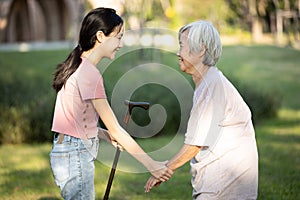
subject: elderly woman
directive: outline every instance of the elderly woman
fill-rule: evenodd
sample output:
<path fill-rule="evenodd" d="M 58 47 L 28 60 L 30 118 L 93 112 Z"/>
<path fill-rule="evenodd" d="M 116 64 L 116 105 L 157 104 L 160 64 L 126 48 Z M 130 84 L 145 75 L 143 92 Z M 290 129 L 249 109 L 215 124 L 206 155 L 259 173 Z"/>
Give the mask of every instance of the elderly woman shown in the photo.
<path fill-rule="evenodd" d="M 167 165 L 173 171 L 190 161 L 191 169 L 193 193 L 192 192 L 193 199 L 236 199 L 240 200 L 245 199 L 257 199 L 258 177 L 258 156 L 254 130 L 251 118 L 251 112 L 239 93 L 235 88 L 216 66 L 216 64 L 221 55 L 222 47 L 219 35 L 217 31 L 210 22 L 204 21 L 197 21 L 182 27 L 179 32 L 179 40 L 180 48 L 178 54 L 179 62 L 181 70 L 186 73 L 191 75 L 195 84 L 195 88 L 193 102 L 193 106 L 191 111 L 184 143 L 180 151 L 171 159 Z M 145 186 L 146 192 L 149 192 L 155 185 L 159 185 L 160 181 L 151 176 Z"/>

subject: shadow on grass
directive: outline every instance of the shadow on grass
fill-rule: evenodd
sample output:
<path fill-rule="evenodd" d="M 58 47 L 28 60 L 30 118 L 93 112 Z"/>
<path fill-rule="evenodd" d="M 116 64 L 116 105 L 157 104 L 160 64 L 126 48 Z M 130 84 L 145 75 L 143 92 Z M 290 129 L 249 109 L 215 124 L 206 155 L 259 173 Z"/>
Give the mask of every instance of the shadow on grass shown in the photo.
<path fill-rule="evenodd" d="M 37 200 L 60 200 L 60 198 L 50 197 L 42 197 Z"/>

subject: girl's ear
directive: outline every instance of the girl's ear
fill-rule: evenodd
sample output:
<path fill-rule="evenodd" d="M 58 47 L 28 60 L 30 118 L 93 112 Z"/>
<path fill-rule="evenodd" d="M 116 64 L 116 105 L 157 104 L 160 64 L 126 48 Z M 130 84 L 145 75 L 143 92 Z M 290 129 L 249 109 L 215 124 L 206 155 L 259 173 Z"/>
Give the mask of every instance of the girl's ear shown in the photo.
<path fill-rule="evenodd" d="M 103 32 L 101 31 L 97 31 L 96 36 L 98 42 L 101 43 L 104 41 L 105 36 Z"/>

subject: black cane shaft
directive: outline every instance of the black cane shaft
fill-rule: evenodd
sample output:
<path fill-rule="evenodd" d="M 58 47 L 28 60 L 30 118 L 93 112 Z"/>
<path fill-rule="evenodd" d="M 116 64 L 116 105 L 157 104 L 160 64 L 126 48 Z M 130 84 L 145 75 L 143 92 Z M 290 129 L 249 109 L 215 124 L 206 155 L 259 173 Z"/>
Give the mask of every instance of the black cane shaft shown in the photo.
<path fill-rule="evenodd" d="M 108 200 L 110 191 L 114 177 L 116 169 L 118 162 L 119 157 L 120 155 L 120 151 L 118 147 L 117 150 L 115 154 L 113 165 L 111 171 L 108 182 L 105 193 L 103 200 Z"/>
<path fill-rule="evenodd" d="M 103 200 L 108 200 L 110 191 L 114 177 L 117 166 L 118 160 L 119 160 L 120 152 L 121 152 L 119 148 L 117 148 L 117 149 L 114 160 L 113 164 L 109 178 L 105 193 Z M 124 121 L 126 126 L 127 126 L 130 119 L 132 110 L 134 107 L 138 107 L 142 108 L 146 110 L 148 110 L 150 104 L 147 102 L 134 102 L 126 100 L 124 104 L 128 106 L 128 111 L 125 117 Z"/>

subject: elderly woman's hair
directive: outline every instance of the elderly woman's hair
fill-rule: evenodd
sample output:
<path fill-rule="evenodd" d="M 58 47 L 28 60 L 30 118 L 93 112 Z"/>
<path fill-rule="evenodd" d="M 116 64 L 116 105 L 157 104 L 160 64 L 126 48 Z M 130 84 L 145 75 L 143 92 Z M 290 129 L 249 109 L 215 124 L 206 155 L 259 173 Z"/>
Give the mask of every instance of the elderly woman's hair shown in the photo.
<path fill-rule="evenodd" d="M 191 53 L 200 53 L 205 47 L 206 51 L 204 59 L 203 64 L 210 66 L 215 66 L 220 57 L 222 52 L 222 46 L 219 34 L 217 30 L 215 28 L 210 22 L 202 20 L 194 22 L 193 22 L 189 24 L 182 27 L 179 31 L 179 38 L 183 32 L 188 31 L 188 39 L 187 39 L 190 49 Z"/>

